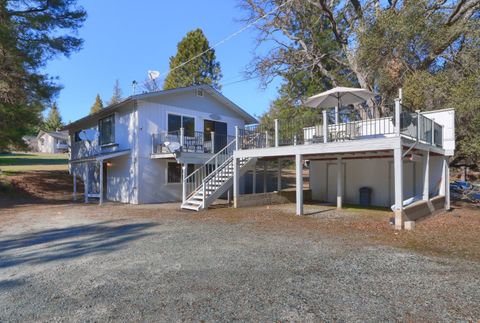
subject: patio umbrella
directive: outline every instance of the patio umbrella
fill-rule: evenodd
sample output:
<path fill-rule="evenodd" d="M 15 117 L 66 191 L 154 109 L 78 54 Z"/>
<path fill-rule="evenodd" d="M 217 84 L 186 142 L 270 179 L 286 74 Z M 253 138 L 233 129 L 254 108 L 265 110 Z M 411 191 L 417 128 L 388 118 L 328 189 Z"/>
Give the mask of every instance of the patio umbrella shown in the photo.
<path fill-rule="evenodd" d="M 305 105 L 310 107 L 319 108 L 326 108 L 335 107 L 335 123 L 338 123 L 338 110 L 341 104 L 349 105 L 364 102 L 374 97 L 374 93 L 362 88 L 336 87 L 332 89 L 315 95 L 309 98 L 305 101 Z"/>

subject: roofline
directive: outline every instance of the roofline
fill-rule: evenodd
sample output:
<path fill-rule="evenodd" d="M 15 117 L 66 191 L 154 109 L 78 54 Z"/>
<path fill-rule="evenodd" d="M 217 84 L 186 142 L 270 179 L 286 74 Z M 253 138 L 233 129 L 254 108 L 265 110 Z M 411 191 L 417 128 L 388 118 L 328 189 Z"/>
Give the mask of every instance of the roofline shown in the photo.
<path fill-rule="evenodd" d="M 201 85 L 195 85 L 191 86 L 145 93 L 133 95 L 128 97 L 122 101 L 113 105 L 108 106 L 97 112 L 77 120 L 63 127 L 61 130 L 69 130 L 78 126 L 82 123 L 93 120 L 100 116 L 106 115 L 115 111 L 123 105 L 132 101 L 145 99 L 153 97 L 185 92 L 197 89 L 201 89 L 206 91 L 227 106 L 233 111 L 241 115 L 247 124 L 258 123 L 257 119 L 248 113 L 217 90 L 209 85 L 203 84 Z"/>

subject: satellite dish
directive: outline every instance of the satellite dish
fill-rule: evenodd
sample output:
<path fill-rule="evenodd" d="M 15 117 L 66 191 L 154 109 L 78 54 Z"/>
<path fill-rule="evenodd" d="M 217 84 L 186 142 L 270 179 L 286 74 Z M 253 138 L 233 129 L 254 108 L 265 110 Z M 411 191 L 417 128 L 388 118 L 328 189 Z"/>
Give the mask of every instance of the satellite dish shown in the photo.
<path fill-rule="evenodd" d="M 165 142 L 165 145 L 168 150 L 172 153 L 179 151 L 181 146 L 180 143 L 176 142 Z"/>
<path fill-rule="evenodd" d="M 160 72 L 159 71 L 155 71 L 149 70 L 148 72 L 148 76 L 152 81 L 156 79 L 160 76 Z"/>
<path fill-rule="evenodd" d="M 82 141 L 93 141 L 98 138 L 99 134 L 97 130 L 93 129 L 86 129 L 88 130 L 84 130 L 79 133 L 79 136 Z"/>

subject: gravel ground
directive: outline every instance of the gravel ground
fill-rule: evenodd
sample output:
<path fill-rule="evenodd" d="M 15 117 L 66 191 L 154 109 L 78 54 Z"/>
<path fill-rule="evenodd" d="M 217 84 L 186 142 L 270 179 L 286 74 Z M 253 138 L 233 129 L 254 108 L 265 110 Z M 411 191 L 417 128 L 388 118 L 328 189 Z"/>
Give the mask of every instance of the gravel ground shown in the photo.
<path fill-rule="evenodd" d="M 109 205 L 101 208 L 94 205 L 61 204 L 26 206 L 0 211 L 0 321 L 254 321 L 357 321 L 361 322 L 396 321 L 477 321 L 480 317 L 480 262 L 460 258 L 434 257 L 369 241 L 354 234 L 333 235 L 322 231 L 304 229 L 322 225 L 322 217 L 290 217 L 277 211 L 282 208 L 218 209 L 197 213 L 178 211 L 178 204 L 141 206 Z"/>

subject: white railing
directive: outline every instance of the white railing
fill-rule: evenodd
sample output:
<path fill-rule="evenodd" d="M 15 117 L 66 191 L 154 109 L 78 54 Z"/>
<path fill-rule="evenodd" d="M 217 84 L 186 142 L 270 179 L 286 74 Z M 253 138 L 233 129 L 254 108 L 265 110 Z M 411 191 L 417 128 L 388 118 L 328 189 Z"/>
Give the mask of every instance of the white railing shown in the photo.
<path fill-rule="evenodd" d="M 183 194 L 182 198 L 183 202 L 194 194 L 203 184 L 205 178 L 213 172 L 220 166 L 224 164 L 227 160 L 233 156 L 233 153 L 236 147 L 236 141 L 235 139 L 229 143 L 222 149 L 217 153 L 205 162 L 201 167 L 197 169 L 189 175 L 184 178 L 183 183 Z"/>

